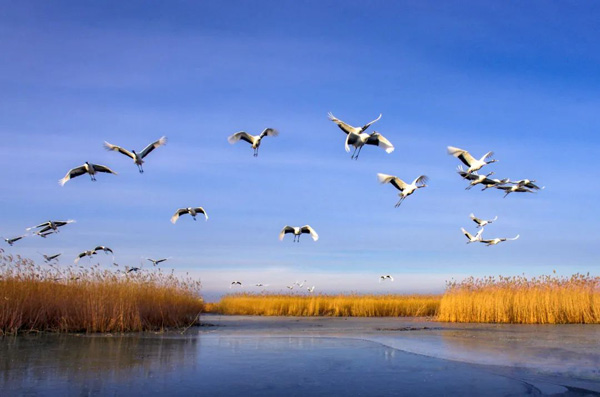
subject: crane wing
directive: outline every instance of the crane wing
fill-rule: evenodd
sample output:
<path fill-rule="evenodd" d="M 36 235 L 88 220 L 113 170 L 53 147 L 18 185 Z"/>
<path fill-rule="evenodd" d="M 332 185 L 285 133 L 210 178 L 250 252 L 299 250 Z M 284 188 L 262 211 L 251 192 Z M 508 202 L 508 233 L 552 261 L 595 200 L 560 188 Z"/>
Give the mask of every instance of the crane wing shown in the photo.
<path fill-rule="evenodd" d="M 82 166 L 74 168 L 68 171 L 68 172 L 65 176 L 65 177 L 59 180 L 59 184 L 63 187 L 65 183 L 71 179 L 84 174 L 87 172 L 85 167 L 83 164 Z"/>
<path fill-rule="evenodd" d="M 135 159 L 135 155 L 131 152 L 123 148 L 116 145 L 113 145 L 106 141 L 105 140 L 104 145 L 104 146 L 107 150 L 112 151 L 116 151 L 125 155 L 133 159 Z"/>
<path fill-rule="evenodd" d="M 484 155 L 481 160 L 484 161 L 490 157 L 494 155 L 494 152 L 492 151 L 490 151 Z"/>
<path fill-rule="evenodd" d="M 290 233 L 294 233 L 294 228 L 286 225 L 287 226 L 284 226 L 279 235 L 279 239 L 280 241 L 283 239 L 285 234 Z"/>
<path fill-rule="evenodd" d="M 474 240 L 474 238 L 472 234 L 471 234 L 463 228 L 461 228 L 461 230 L 463 233 L 470 241 Z"/>
<path fill-rule="evenodd" d="M 447 147 L 448 153 L 449 154 L 450 154 L 462 161 L 464 164 L 470 167 L 475 161 L 475 159 L 465 150 L 458 148 L 450 146 Z"/>
<path fill-rule="evenodd" d="M 203 208 L 204 207 L 197 207 L 193 209 L 198 213 L 200 213 L 204 214 L 205 218 L 205 222 L 206 221 L 208 220 L 208 216 L 206 212 Z"/>
<path fill-rule="evenodd" d="M 228 137 L 228 143 L 233 144 L 239 141 L 239 140 L 243 140 L 251 144 L 255 143 L 254 142 L 254 137 L 246 132 L 242 131 L 240 131 Z"/>
<path fill-rule="evenodd" d="M 328 114 L 329 119 L 338 125 L 339 128 L 347 134 L 351 133 L 358 134 L 363 130 L 360 128 L 354 127 L 342 121 L 337 118 L 330 112 Z"/>
<path fill-rule="evenodd" d="M 89 165 L 93 166 L 94 170 L 98 172 L 109 173 L 116 175 L 118 174 L 112 170 L 104 165 L 91 164 Z"/>
<path fill-rule="evenodd" d="M 167 140 L 166 136 L 163 136 L 158 140 L 146 146 L 140 153 L 140 158 L 144 158 L 151 152 L 155 149 L 166 144 Z"/>
<path fill-rule="evenodd" d="M 382 148 L 388 153 L 392 153 L 394 150 L 394 146 L 382 135 L 376 132 L 375 132 L 367 139 L 366 143 L 372 145 L 376 145 Z"/>
<path fill-rule="evenodd" d="M 308 225 L 306 225 L 301 227 L 301 233 L 306 233 L 310 234 L 313 240 L 316 241 L 317 241 L 319 237 L 315 230 L 310 226 Z"/>
<path fill-rule="evenodd" d="M 364 125 L 361 130 L 364 131 L 371 125 L 381 119 L 382 115 L 381 113 L 376 119 Z"/>
<path fill-rule="evenodd" d="M 418 184 L 422 184 L 423 185 L 427 183 L 429 179 L 426 175 L 421 175 L 414 180 L 412 184 L 414 185 Z"/>
<path fill-rule="evenodd" d="M 262 139 L 265 136 L 278 136 L 279 134 L 278 130 L 271 128 L 265 128 L 262 132 L 259 137 L 260 138 Z"/>
<path fill-rule="evenodd" d="M 188 212 L 187 208 L 180 208 L 182 209 L 178 209 L 175 213 L 170 219 L 171 223 L 175 224 L 179 217 L 179 216 Z"/>
<path fill-rule="evenodd" d="M 395 176 L 379 173 L 377 175 L 379 182 L 383 184 L 388 183 L 392 184 L 395 187 L 399 190 L 402 191 L 407 187 L 407 184 L 403 181 Z"/>

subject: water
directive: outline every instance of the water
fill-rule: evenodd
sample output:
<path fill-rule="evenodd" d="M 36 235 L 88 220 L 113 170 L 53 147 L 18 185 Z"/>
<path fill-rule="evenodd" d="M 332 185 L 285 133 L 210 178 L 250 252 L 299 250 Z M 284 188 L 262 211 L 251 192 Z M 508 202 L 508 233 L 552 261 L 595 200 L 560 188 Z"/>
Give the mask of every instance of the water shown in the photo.
<path fill-rule="evenodd" d="M 42 335 L 0 338 L 0 395 L 168 395 L 254 396 L 359 395 L 363 396 L 456 394 L 461 395 L 592 395 L 600 390 L 599 364 L 598 327 L 459 326 L 428 322 L 416 319 L 268 318 L 206 316 L 202 321 L 219 326 L 198 327 L 185 333 L 110 335 Z M 579 372 L 570 371 L 570 367 L 579 367 Z"/>

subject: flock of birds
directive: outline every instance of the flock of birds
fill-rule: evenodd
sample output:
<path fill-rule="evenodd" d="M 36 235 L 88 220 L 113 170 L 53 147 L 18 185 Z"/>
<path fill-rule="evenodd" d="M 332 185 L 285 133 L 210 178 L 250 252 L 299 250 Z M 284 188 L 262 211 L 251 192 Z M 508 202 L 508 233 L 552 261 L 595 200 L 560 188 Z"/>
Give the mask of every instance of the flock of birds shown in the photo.
<path fill-rule="evenodd" d="M 469 183 L 466 190 L 478 185 L 483 185 L 482 191 L 492 187 L 505 192 L 504 197 L 512 193 L 534 193 L 544 188 L 536 185 L 534 180 L 524 179 L 515 181 L 491 178 L 494 172 L 483 175 L 477 174 L 484 166 L 499 161 L 491 158 L 494 152 L 489 152 L 477 159 L 464 149 L 448 146 L 447 152 L 462 162 L 457 171 L 460 176 Z M 376 131 L 370 133 L 364 132 L 372 125 L 381 119 L 382 115 L 360 127 L 351 126 L 329 113 L 328 117 L 346 134 L 344 146 L 347 153 L 351 152 L 350 146 L 355 147 L 350 159 L 357 160 L 364 146 L 371 145 L 380 147 L 388 154 L 394 152 L 394 146 L 389 140 Z M 406 199 L 420 189 L 426 187 L 429 179 L 426 175 L 420 175 L 409 183 L 393 175 L 378 173 L 377 178 L 381 184 L 390 184 L 399 191 L 399 200 L 394 207 L 399 207 Z M 137 167 L 140 173 L 144 172 L 143 165 L 147 156 L 157 148 L 166 145 L 168 139 L 164 136 L 137 152 L 104 141 L 105 150 L 118 152 L 130 158 Z M 62 186 L 72 179 L 87 174 L 92 181 L 96 181 L 96 174 L 101 173 L 118 174 L 107 166 L 86 162 L 82 165 L 71 169 L 58 182 Z M 252 135 L 244 131 L 237 132 L 226 138 L 231 145 L 241 141 L 249 143 L 253 150 L 253 156 L 256 157 L 263 138 L 279 136 L 279 132 L 273 128 L 266 128 L 258 135 Z M 491 220 L 483 220 L 471 214 L 471 218 L 480 230 L 474 235 L 462 228 L 460 229 L 468 239 L 467 244 L 477 242 L 492 246 L 505 241 L 518 239 L 519 235 L 513 238 L 500 238 L 484 239 L 482 235 L 485 227 L 497 220 L 497 216 Z M 316 243 L 320 236 L 310 225 L 298 226 L 285 225 L 279 234 L 279 240 L 283 240 L 286 234 L 293 234 L 293 242 L 299 242 L 301 234 L 309 234 Z M 59 228 L 76 221 L 50 221 L 25 229 L 29 231 L 36 229 L 32 234 L 45 238 L 49 235 L 59 232 Z M 207 222 L 209 216 L 203 207 L 178 208 L 170 220 L 174 225 L 181 215 L 190 215 L 195 222 L 197 215 L 203 215 Z M 98 246 L 93 249 L 81 252 L 75 259 L 75 263 L 85 257 L 89 258 L 101 251 L 112 254 L 114 259 L 114 252 L 106 246 Z M 10 246 L 29 235 L 25 234 L 4 239 Z M 56 261 L 61 254 L 46 255 L 42 254 L 46 262 Z M 286 286 L 290 290 L 303 287 L 306 280 Z M 169 258 L 155 259 L 145 258 L 155 266 L 167 260 Z M 381 275 L 378 282 L 395 281 L 391 275 Z M 242 286 L 242 281 L 232 281 L 229 288 Z M 142 270 L 138 267 L 127 267 L 127 273 Z M 267 287 L 269 284 L 255 283 L 255 287 Z M 316 286 L 311 286 L 306 289 L 312 293 Z"/>

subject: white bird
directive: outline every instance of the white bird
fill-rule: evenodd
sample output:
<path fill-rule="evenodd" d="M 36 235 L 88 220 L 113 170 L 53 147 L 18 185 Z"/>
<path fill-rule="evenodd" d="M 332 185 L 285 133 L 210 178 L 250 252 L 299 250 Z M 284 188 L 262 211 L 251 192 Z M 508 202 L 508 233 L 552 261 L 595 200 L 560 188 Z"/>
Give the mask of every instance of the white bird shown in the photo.
<path fill-rule="evenodd" d="M 112 255 L 113 254 L 115 253 L 109 248 L 105 246 L 98 246 L 94 248 L 94 250 L 95 252 L 100 251 L 104 251 L 107 255 L 109 251 Z"/>
<path fill-rule="evenodd" d="M 481 237 L 484 230 L 484 228 L 482 227 L 475 236 L 474 236 L 463 228 L 461 228 L 461 230 L 463 233 L 468 239 L 467 244 L 475 242 L 481 241 Z"/>
<path fill-rule="evenodd" d="M 392 276 L 390 275 L 381 275 L 379 278 L 379 282 L 381 283 L 383 281 L 389 280 L 393 282 L 394 280 Z"/>
<path fill-rule="evenodd" d="M 304 283 L 306 283 L 306 280 L 302 281 L 304 282 L 300 282 L 296 281 L 294 284 L 301 288 L 303 287 Z"/>
<path fill-rule="evenodd" d="M 178 209 L 175 213 L 171 218 L 171 221 L 174 225 L 180 216 L 186 214 L 190 214 L 194 220 L 195 222 L 196 218 L 196 214 L 203 214 L 205 217 L 205 221 L 209 220 L 208 219 L 208 216 L 203 207 L 187 207 L 189 208 L 184 208 Z"/>
<path fill-rule="evenodd" d="M 467 166 L 469 167 L 466 172 L 471 173 L 480 169 L 487 164 L 498 162 L 494 159 L 486 160 L 493 155 L 494 153 L 491 151 L 487 153 L 478 160 L 473 157 L 470 153 L 465 150 L 450 146 L 447 146 L 448 154 L 450 154 L 457 158 Z"/>
<path fill-rule="evenodd" d="M 243 140 L 251 144 L 254 151 L 254 157 L 258 157 L 258 150 L 260 146 L 262 139 L 266 136 L 278 136 L 279 132 L 272 128 L 265 128 L 260 135 L 251 135 L 244 131 L 237 132 L 232 135 L 228 137 L 228 143 L 233 144 L 241 140 Z"/>
<path fill-rule="evenodd" d="M 23 235 L 12 238 L 3 238 L 10 246 L 14 246 L 12 245 L 17 241 L 21 240 L 22 238 L 26 237 L 26 235 Z"/>
<path fill-rule="evenodd" d="M 308 292 L 311 293 L 314 291 L 315 287 L 314 285 L 310 287 L 307 287 Z"/>
<path fill-rule="evenodd" d="M 498 219 L 498 218 L 496 215 L 493 219 L 489 220 L 485 220 L 475 217 L 475 216 L 472 212 L 469 216 L 477 225 L 477 227 L 484 227 L 487 225 L 492 223 Z"/>
<path fill-rule="evenodd" d="M 410 185 L 395 176 L 379 173 L 377 175 L 379 182 L 383 184 L 388 183 L 392 184 L 394 187 L 400 191 L 399 195 L 400 199 L 394 207 L 399 207 L 405 199 L 416 191 L 417 189 L 427 187 L 426 183 L 428 182 L 428 177 L 424 175 L 417 177 Z"/>
<path fill-rule="evenodd" d="M 160 260 L 156 260 L 149 258 L 145 258 L 149 261 L 153 263 L 153 266 L 155 266 L 159 264 L 168 260 L 168 258 L 158 259 Z"/>
<path fill-rule="evenodd" d="M 499 179 L 486 178 L 481 184 L 484 186 L 481 190 L 483 191 L 487 189 L 492 187 L 496 187 L 504 185 L 510 182 L 511 181 L 507 178 L 501 180 Z"/>
<path fill-rule="evenodd" d="M 34 234 L 39 236 L 43 238 L 46 238 L 47 236 L 56 233 L 53 231 L 45 232 L 43 233 L 39 231 L 37 232 L 34 233 Z"/>
<path fill-rule="evenodd" d="M 258 283 L 254 285 L 257 287 L 266 287 L 270 285 L 268 284 L 266 284 Z"/>
<path fill-rule="evenodd" d="M 378 118 L 366 124 L 362 127 L 354 127 L 338 119 L 330 112 L 328 114 L 330 120 L 337 124 L 340 129 L 347 135 L 345 143 L 345 148 L 346 152 L 350 152 L 349 145 L 353 145 L 355 149 L 351 157 L 352 158 L 357 160 L 362 148 L 365 144 L 374 145 L 381 147 L 388 153 L 392 153 L 394 150 L 394 146 L 382 135 L 375 131 L 371 134 L 363 132 L 370 127 L 369 126 L 379 120 L 383 116 L 380 114 Z"/>
<path fill-rule="evenodd" d="M 75 220 L 59 221 L 54 221 L 50 220 L 48 221 L 35 226 L 30 227 L 26 229 L 28 231 L 32 229 L 38 228 L 42 228 L 40 230 L 35 233 L 37 234 L 41 234 L 47 232 L 51 230 L 54 232 L 59 232 L 58 228 L 66 225 L 75 222 Z"/>
<path fill-rule="evenodd" d="M 231 283 L 229 287 L 230 289 L 234 286 L 242 286 L 242 282 L 238 281 L 235 281 L 231 282 Z"/>
<path fill-rule="evenodd" d="M 288 289 L 293 290 L 294 286 L 295 285 L 293 285 L 286 286 Z"/>
<path fill-rule="evenodd" d="M 86 161 L 84 165 L 71 169 L 65 176 L 65 177 L 59 180 L 59 184 L 62 186 L 71 179 L 84 174 L 89 174 L 92 181 L 96 181 L 95 174 L 99 172 L 104 173 L 110 173 L 116 175 L 118 174 L 106 166 L 94 164 L 87 162 Z"/>
<path fill-rule="evenodd" d="M 111 144 L 105 141 L 104 146 L 107 150 L 112 151 L 116 151 L 121 153 L 131 158 L 138 167 L 139 173 L 144 173 L 142 165 L 144 163 L 143 159 L 151 152 L 155 149 L 166 144 L 168 139 L 164 136 L 158 140 L 146 146 L 142 151 L 138 153 L 134 150 L 130 151 L 121 147 Z"/>
<path fill-rule="evenodd" d="M 486 246 L 489 246 L 499 244 L 500 242 L 509 241 L 513 241 L 518 239 L 519 237 L 519 235 L 515 236 L 517 237 L 511 238 L 496 238 L 492 239 L 480 240 L 480 242 L 486 244 Z"/>
<path fill-rule="evenodd" d="M 50 262 L 58 258 L 61 254 L 61 253 L 52 255 L 41 254 L 44 258 L 45 262 L 49 263 Z"/>
<path fill-rule="evenodd" d="M 306 234 L 310 234 L 313 240 L 317 241 L 319 237 L 315 230 L 311 226 L 307 225 L 300 227 L 294 227 L 286 225 L 284 226 L 279 235 L 279 241 L 283 240 L 285 234 L 293 233 L 294 237 L 293 242 L 299 242 L 300 235 L 304 233 Z"/>
<path fill-rule="evenodd" d="M 79 254 L 75 260 L 74 263 L 78 263 L 80 259 L 86 256 L 90 257 L 90 259 L 92 255 L 96 255 L 98 253 L 94 250 L 87 250 L 89 251 L 85 251 Z"/>
<path fill-rule="evenodd" d="M 517 192 L 521 192 L 536 193 L 535 191 L 527 188 L 523 186 L 516 184 L 518 185 L 508 186 L 496 186 L 497 189 L 504 190 L 505 192 L 504 198 L 506 198 L 510 193 Z"/>
<path fill-rule="evenodd" d="M 470 184 L 464 189 L 469 190 L 474 186 L 478 184 L 489 184 L 494 182 L 489 177 L 495 173 L 491 172 L 486 175 L 480 175 L 476 172 L 469 173 L 465 171 L 461 166 L 459 166 L 457 172 L 461 177 L 470 181 Z"/>
<path fill-rule="evenodd" d="M 510 183 L 518 185 L 522 187 L 524 187 L 535 190 L 541 190 L 545 188 L 545 186 L 540 188 L 540 187 L 533 182 L 537 182 L 534 180 L 524 179 L 516 181 L 512 181 L 508 180 L 507 183 Z"/>

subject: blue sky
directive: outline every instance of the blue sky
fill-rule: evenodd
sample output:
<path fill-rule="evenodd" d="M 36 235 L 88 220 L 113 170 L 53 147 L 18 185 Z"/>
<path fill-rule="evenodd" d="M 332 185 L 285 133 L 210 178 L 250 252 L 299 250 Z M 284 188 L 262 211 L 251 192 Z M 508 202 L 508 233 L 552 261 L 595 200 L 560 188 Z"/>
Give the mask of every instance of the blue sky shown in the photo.
<path fill-rule="evenodd" d="M 63 252 L 65 265 L 79 252 L 101 243 L 114 248 L 117 263 L 137 265 L 141 256 L 172 256 L 167 267 L 202 278 L 207 297 L 220 294 L 232 279 L 271 284 L 274 291 L 296 280 L 306 279 L 321 291 L 440 292 L 446 279 L 475 275 L 591 272 L 598 275 L 598 183 L 600 75 L 600 45 L 597 40 L 600 5 L 573 2 L 513 4 L 494 2 L 205 2 L 57 2 L 5 2 L 0 15 L 0 205 L 0 235 L 11 236 L 49 218 L 78 220 L 55 237 L 26 239 L 5 250 L 33 257 L 39 252 Z M 499 162 L 487 167 L 499 177 L 536 179 L 546 189 L 535 195 L 512 195 L 504 200 L 500 191 L 467 191 L 455 170 L 459 162 L 445 153 L 448 145 L 464 148 L 479 156 L 492 149 Z M 377 147 L 366 147 L 356 162 L 344 150 L 344 134 L 326 117 L 329 111 L 350 124 L 361 125 L 382 113 L 382 119 L 372 127 L 393 142 L 397 150 L 389 155 Z M 486 229 L 485 237 L 522 235 L 519 240 L 494 247 L 466 244 L 459 227 L 476 230 L 468 215 L 472 212 L 484 218 L 498 216 L 498 221 Z M 423 173 L 430 177 L 429 186 L 412 195 L 397 210 L 395 189 L 377 184 L 378 171 L 410 180 Z M 164 134 L 170 141 L 149 156 L 142 176 L 126 157 L 102 149 L 103 140 L 137 150 Z M 120 175 L 99 175 L 97 184 L 82 176 L 61 187 L 56 182 L 66 171 L 87 161 L 108 165 Z M 240 129 L 256 134 L 268 126 L 279 129 L 280 137 L 264 139 L 258 159 L 244 142 L 231 146 L 225 138 Z M 315 244 L 305 235 L 300 244 L 276 240 L 282 226 L 309 223 L 322 237 Z M 203 205 L 211 218 L 206 222 L 183 218 L 174 226 L 168 220 L 177 207 Z M 393 273 L 397 281 L 381 287 L 375 280 L 381 274 Z"/>

